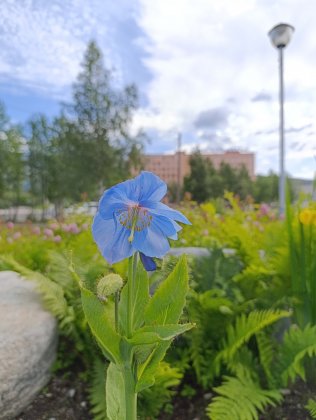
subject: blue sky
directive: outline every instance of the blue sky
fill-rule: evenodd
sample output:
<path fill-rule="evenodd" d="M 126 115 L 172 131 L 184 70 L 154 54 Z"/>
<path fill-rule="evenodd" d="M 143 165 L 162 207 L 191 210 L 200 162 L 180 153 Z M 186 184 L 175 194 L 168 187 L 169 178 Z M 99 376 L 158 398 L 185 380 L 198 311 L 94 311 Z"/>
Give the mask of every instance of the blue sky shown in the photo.
<path fill-rule="evenodd" d="M 312 0 L 120 0 L 1 0 L 0 7 L 0 98 L 6 105 L 9 114 L 14 122 L 24 122 L 35 113 L 43 112 L 50 116 L 58 114 L 59 103 L 70 99 L 71 85 L 75 79 L 88 41 L 94 38 L 101 47 L 107 67 L 114 70 L 115 82 L 119 85 L 135 82 L 140 92 L 140 107 L 134 117 L 131 130 L 144 129 L 152 139 L 146 150 L 151 153 L 175 151 L 177 132 L 182 131 L 184 150 L 189 151 L 198 146 L 204 151 L 236 149 L 256 152 L 256 173 L 266 173 L 271 169 L 278 172 L 278 73 L 277 52 L 270 43 L 266 33 L 278 22 L 287 22 L 295 27 L 293 39 L 285 51 L 285 80 L 286 96 L 285 115 L 286 137 L 286 168 L 293 177 L 312 178 L 316 170 L 316 121 L 315 117 L 316 87 L 316 29 L 315 25 L 316 3 Z"/>

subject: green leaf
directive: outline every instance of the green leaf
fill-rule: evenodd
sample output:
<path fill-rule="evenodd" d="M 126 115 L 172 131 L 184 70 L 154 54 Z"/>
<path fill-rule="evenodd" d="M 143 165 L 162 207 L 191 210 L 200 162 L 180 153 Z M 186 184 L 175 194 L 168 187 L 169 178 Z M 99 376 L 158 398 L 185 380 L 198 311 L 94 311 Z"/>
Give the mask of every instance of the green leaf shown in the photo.
<path fill-rule="evenodd" d="M 147 326 L 143 327 L 136 332 L 134 334 L 131 339 L 126 340 L 131 344 L 134 345 L 149 344 L 153 344 L 160 341 L 168 340 L 172 339 L 178 335 L 181 334 L 190 329 L 195 325 L 193 324 L 168 324 L 170 325 Z"/>
<path fill-rule="evenodd" d="M 81 286 L 81 296 L 83 309 L 88 323 L 93 334 L 102 348 L 107 358 L 112 362 L 118 363 L 120 359 L 119 345 L 121 337 L 117 334 L 112 325 L 112 321 L 108 315 L 106 305 L 103 305 L 93 293 Z"/>
<path fill-rule="evenodd" d="M 187 268 L 186 257 L 182 256 L 179 260 L 173 272 L 164 280 L 148 303 L 148 304 L 145 310 L 145 325 L 156 325 L 175 324 L 178 322 L 183 310 L 188 289 L 188 272 Z"/>
<path fill-rule="evenodd" d="M 169 341 L 164 341 L 155 348 L 153 350 L 150 355 L 147 359 L 143 364 L 139 366 L 138 373 L 138 380 L 136 386 L 136 392 L 139 392 L 151 386 L 155 383 L 155 375 L 160 362 L 161 362 L 164 357 L 166 352 L 172 341 L 173 340 L 167 340 Z"/>
<path fill-rule="evenodd" d="M 137 330 L 143 325 L 144 321 L 143 317 L 145 308 L 150 298 L 149 295 L 149 287 L 148 274 L 144 269 L 140 261 L 137 267 L 136 279 L 134 287 L 132 291 L 132 301 L 133 303 L 132 308 L 133 330 Z M 122 290 L 119 305 L 119 311 L 120 327 L 122 334 L 127 334 L 123 327 L 127 325 L 127 309 L 128 281 Z"/>
<path fill-rule="evenodd" d="M 167 325 L 174 325 L 178 322 L 183 310 L 188 289 L 188 275 L 186 257 L 182 256 L 171 274 L 163 282 L 149 301 L 145 311 L 145 322 L 146 326 L 156 326 L 158 330 L 151 330 L 158 334 L 159 330 L 161 334 L 165 333 L 165 337 L 172 333 Z M 135 391 L 139 392 L 153 385 L 155 381 L 155 375 L 158 367 L 173 339 L 164 339 L 167 341 L 163 341 L 154 348 L 144 363 L 138 366 L 138 379 Z M 161 327 L 166 325 L 166 329 L 163 333 Z M 189 324 L 191 329 L 192 324 Z M 180 324 L 179 328 L 182 328 Z"/>
<path fill-rule="evenodd" d="M 125 390 L 123 377 L 122 373 L 116 365 L 111 362 L 107 370 L 106 381 L 106 396 L 107 416 L 108 420 L 124 420 L 126 415 L 125 410 Z"/>

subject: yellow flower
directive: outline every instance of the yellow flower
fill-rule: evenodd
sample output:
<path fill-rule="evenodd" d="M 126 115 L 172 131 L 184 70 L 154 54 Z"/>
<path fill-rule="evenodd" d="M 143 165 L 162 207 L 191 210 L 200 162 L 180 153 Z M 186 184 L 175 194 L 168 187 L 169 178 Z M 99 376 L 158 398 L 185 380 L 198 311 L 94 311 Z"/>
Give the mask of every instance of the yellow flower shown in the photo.
<path fill-rule="evenodd" d="M 299 214 L 299 221 L 304 225 L 308 225 L 312 224 L 315 218 L 315 213 L 313 210 L 309 209 L 303 209 Z"/>

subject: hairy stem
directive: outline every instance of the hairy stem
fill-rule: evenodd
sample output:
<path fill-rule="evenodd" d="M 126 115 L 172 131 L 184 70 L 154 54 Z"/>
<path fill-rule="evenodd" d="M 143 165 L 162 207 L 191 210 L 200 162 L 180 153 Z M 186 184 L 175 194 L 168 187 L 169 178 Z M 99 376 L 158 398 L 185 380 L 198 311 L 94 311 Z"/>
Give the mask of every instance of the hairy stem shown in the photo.
<path fill-rule="evenodd" d="M 125 397 L 126 415 L 125 420 L 137 420 L 137 394 L 135 391 L 135 378 L 133 370 L 133 360 L 132 355 L 133 354 L 129 353 L 125 360 L 123 372 L 125 392 Z M 126 328 L 127 332 L 127 337 L 131 338 L 133 334 L 133 329 L 134 311 L 133 302 L 136 276 L 138 253 L 136 253 L 131 257 L 129 258 L 128 277 L 128 283 L 127 310 L 127 324 Z"/>
<path fill-rule="evenodd" d="M 137 260 L 138 254 L 136 253 L 131 257 L 129 258 L 128 279 L 128 300 L 127 305 L 128 303 L 127 314 L 127 337 L 129 338 L 132 336 L 133 332 L 133 293 L 135 286 L 136 274 L 137 264 Z"/>

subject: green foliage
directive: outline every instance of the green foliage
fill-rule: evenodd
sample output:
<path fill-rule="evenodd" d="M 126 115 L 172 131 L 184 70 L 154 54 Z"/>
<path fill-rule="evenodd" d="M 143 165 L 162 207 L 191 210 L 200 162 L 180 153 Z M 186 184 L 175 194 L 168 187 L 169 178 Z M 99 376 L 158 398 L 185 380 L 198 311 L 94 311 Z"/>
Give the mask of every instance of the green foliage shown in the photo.
<path fill-rule="evenodd" d="M 316 326 L 312 326 L 308 325 L 303 329 L 298 328 L 297 326 L 293 325 L 285 334 L 283 344 L 280 349 L 280 353 L 279 368 L 283 384 L 287 384 L 289 380 L 294 381 L 298 375 L 301 379 L 306 380 L 306 367 L 303 365 L 307 358 L 312 358 L 316 356 Z"/>
<path fill-rule="evenodd" d="M 24 142 L 21 129 L 22 128 L 11 123 L 7 115 L 3 104 L 0 102 L 0 173 L 0 207 L 8 207 L 11 205 L 18 205 L 22 202 L 23 183 L 25 176 L 25 164 L 23 156 L 23 150 Z M 16 214 L 12 216 L 15 218 Z"/>
<path fill-rule="evenodd" d="M 64 203 L 77 202 L 81 200 L 94 199 L 102 189 L 127 178 L 133 168 L 140 168 L 140 158 L 143 147 L 144 136 L 141 131 L 135 136 L 130 135 L 129 130 L 133 113 L 137 106 L 137 91 L 135 85 L 129 85 L 121 89 L 115 87 L 115 75 L 104 67 L 102 54 L 96 42 L 92 41 L 88 44 L 79 75 L 73 86 L 72 103 L 63 105 L 59 116 L 50 121 L 43 113 L 32 117 L 23 128 L 11 123 L 2 104 L 0 102 L 0 203 L 1 207 L 17 206 L 24 203 L 26 193 L 29 202 L 33 207 L 40 206 L 42 210 L 42 216 L 44 220 L 46 207 L 49 202 L 54 204 L 57 218 L 62 218 Z"/>
<path fill-rule="evenodd" d="M 153 386 L 142 391 L 139 396 L 138 407 L 139 417 L 142 419 L 153 419 L 157 417 L 161 411 L 171 399 L 175 392 L 173 389 L 179 385 L 183 375 L 178 368 L 171 367 L 167 362 L 161 362 L 158 366 L 155 376 L 155 382 Z"/>
<path fill-rule="evenodd" d="M 296 211 L 291 208 L 288 198 L 286 209 L 286 216 L 288 235 L 288 251 L 292 294 L 297 299 L 294 306 L 294 312 L 296 320 L 302 328 L 309 323 L 316 325 L 316 261 L 315 257 L 316 245 L 316 231 L 314 217 L 316 220 L 316 208 L 315 203 L 304 209 L 297 208 Z"/>
<path fill-rule="evenodd" d="M 263 412 L 268 405 L 274 406 L 282 400 L 282 394 L 277 390 L 262 390 L 259 385 L 248 378 L 240 378 L 224 377 L 225 382 L 220 386 L 213 389 L 220 395 L 214 397 L 212 403 L 208 406 L 207 411 L 209 418 L 213 420 L 225 420 L 229 419 L 240 420 L 255 420 L 259 419 L 258 411 Z"/>
<path fill-rule="evenodd" d="M 307 405 L 305 405 L 305 408 L 307 408 L 311 417 L 311 418 L 315 419 L 316 417 L 316 401 L 313 399 L 309 399 Z"/>
<path fill-rule="evenodd" d="M 111 420 L 120 419 L 125 410 L 133 410 L 131 400 L 126 399 L 127 394 L 131 396 L 152 386 L 155 382 L 156 376 L 161 362 L 174 337 L 192 328 L 193 324 L 178 324 L 185 303 L 185 299 L 188 289 L 188 277 L 186 261 L 185 257 L 180 258 L 174 269 L 164 281 L 158 287 L 151 298 L 149 294 L 148 277 L 140 262 L 137 265 L 137 256 L 130 258 L 129 267 L 129 279 L 123 288 L 119 302 L 110 298 L 101 299 L 92 291 L 87 289 L 84 282 L 72 271 L 80 286 L 82 304 L 86 319 L 95 338 L 103 353 L 110 362 L 107 372 L 106 381 L 106 403 L 107 417 Z M 168 383 L 165 375 L 160 375 L 160 379 Z"/>
<path fill-rule="evenodd" d="M 219 168 L 215 169 L 211 161 L 204 157 L 198 149 L 190 156 L 190 174 L 184 179 L 184 190 L 191 193 L 193 200 L 201 203 L 211 199 L 215 199 L 223 196 L 225 191 L 229 191 L 236 195 L 243 200 L 248 197 L 252 196 L 257 203 L 267 202 L 270 203 L 276 202 L 278 198 L 278 175 L 271 172 L 268 176 L 258 175 L 255 180 L 251 179 L 245 166 L 238 168 L 234 168 L 225 162 L 221 162 Z M 292 200 L 294 196 L 292 183 L 288 183 Z"/>
<path fill-rule="evenodd" d="M 186 395 L 192 395 L 185 378 L 189 378 L 208 391 L 213 388 L 216 392 L 228 383 L 233 387 L 232 398 L 218 391 L 223 416 L 246 419 L 250 411 L 253 419 L 268 405 L 280 400 L 264 393 L 268 391 L 279 393 L 280 389 L 290 386 L 299 378 L 308 381 L 315 371 L 316 331 L 312 323 L 302 327 L 294 325 L 287 331 L 290 321 L 287 317 L 294 305 L 302 304 L 302 295 L 293 292 L 290 281 L 292 274 L 302 275 L 303 261 L 306 273 L 311 273 L 313 268 L 313 253 L 301 260 L 295 260 L 292 269 L 286 223 L 277 219 L 273 210 L 266 210 L 250 205 L 246 208 L 230 194 L 226 194 L 226 207 L 216 201 L 198 206 L 193 203 L 186 203 L 185 213 L 193 224 L 190 230 L 184 229 L 179 242 L 191 246 L 208 246 L 211 256 L 201 259 L 190 259 L 189 279 L 191 288 L 184 313 L 173 304 L 175 296 L 184 294 L 187 286 L 179 281 L 178 273 L 188 275 L 183 266 L 176 269 L 178 274 L 173 273 L 178 260 L 170 256 L 157 264 L 162 268 L 149 277 L 139 264 L 137 276 L 141 280 L 132 291 L 135 314 L 133 321 L 133 336 L 122 340 L 119 347 L 120 356 L 130 353 L 136 362 L 138 379 L 142 379 L 139 401 L 140 418 L 157 417 L 162 406 L 169 412 L 169 402 L 182 377 L 181 387 Z M 100 277 L 116 271 L 125 279 L 127 268 L 125 263 L 109 268 L 99 256 L 88 230 L 76 235 L 64 232 L 61 225 L 54 231 L 63 238 L 59 243 L 30 233 L 33 225 L 8 229 L 2 224 L 0 235 L 0 269 L 14 269 L 38 283 L 46 306 L 58 317 L 61 335 L 73 342 L 73 352 L 62 353 L 63 360 L 62 367 L 66 369 L 69 358 L 79 354 L 86 366 L 94 366 L 88 373 L 90 399 L 96 419 L 106 418 L 104 395 L 105 382 L 104 373 L 106 363 L 90 333 L 82 308 L 77 277 L 88 294 L 97 294 L 96 286 Z M 304 248 L 301 247 L 300 219 L 293 208 L 291 229 L 295 258 L 314 241 L 315 227 L 303 224 Z M 102 306 L 112 330 L 116 330 L 113 312 L 114 296 L 109 296 L 106 302 L 93 298 L 94 311 Z M 168 366 L 161 362 L 173 337 L 190 327 L 188 320 L 197 326 L 176 340 L 176 344 L 167 353 Z M 242 398 L 250 386 L 243 408 L 239 408 L 234 396 L 239 392 Z M 121 291 L 121 303 L 127 300 L 127 285 Z M 163 305 L 160 294 L 168 296 L 168 305 Z M 23 234 L 19 239 L 10 241 L 18 230 Z M 119 334 L 125 335 L 123 325 L 119 324 Z M 80 226 L 88 220 L 73 220 Z M 4 257 L 4 253 L 14 254 L 14 258 Z M 123 305 L 119 316 L 124 319 Z M 231 377 L 222 384 L 224 375 Z M 173 309 L 178 313 L 173 322 Z M 140 307 L 143 318 L 135 309 Z M 165 277 L 172 277 L 169 285 Z M 238 414 L 234 417 L 230 414 L 236 410 Z M 143 323 L 146 314 L 147 324 Z"/>
<path fill-rule="evenodd" d="M 105 393 L 106 364 L 99 358 L 95 357 L 90 373 L 90 384 L 88 388 L 88 392 L 89 400 L 91 407 L 91 412 L 93 415 L 94 420 L 104 420 L 106 417 L 106 402 L 104 397 Z"/>
<path fill-rule="evenodd" d="M 251 311 L 248 315 L 244 314 L 238 316 L 234 325 L 229 325 L 227 329 L 227 337 L 223 345 L 224 349 L 218 356 L 219 358 L 227 361 L 233 358 L 235 354 L 243 344 L 247 343 L 252 336 L 268 326 L 283 318 L 291 316 L 290 312 L 279 310 L 266 310 L 264 311 Z"/>

